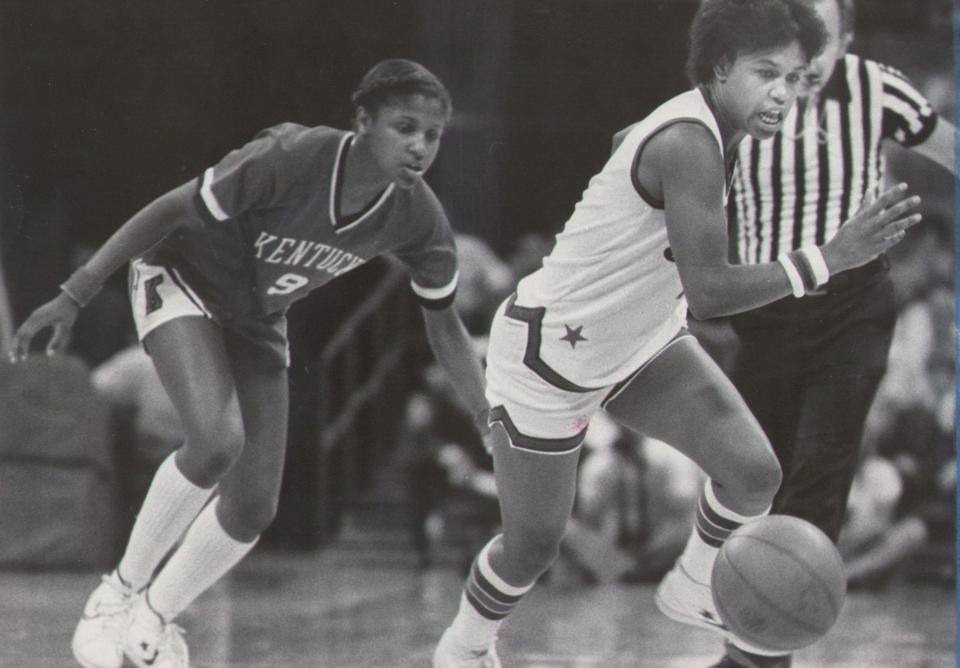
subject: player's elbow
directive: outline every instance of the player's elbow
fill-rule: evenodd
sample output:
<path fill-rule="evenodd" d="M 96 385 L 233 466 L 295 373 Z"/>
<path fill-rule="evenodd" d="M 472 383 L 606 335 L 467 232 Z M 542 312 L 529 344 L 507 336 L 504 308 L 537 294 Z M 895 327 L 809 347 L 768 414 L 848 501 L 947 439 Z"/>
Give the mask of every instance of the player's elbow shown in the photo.
<path fill-rule="evenodd" d="M 706 285 L 698 289 L 686 291 L 687 302 L 689 313 L 699 320 L 707 320 L 727 315 L 727 310 L 723 302 L 723 295 L 719 291 L 713 290 Z"/>

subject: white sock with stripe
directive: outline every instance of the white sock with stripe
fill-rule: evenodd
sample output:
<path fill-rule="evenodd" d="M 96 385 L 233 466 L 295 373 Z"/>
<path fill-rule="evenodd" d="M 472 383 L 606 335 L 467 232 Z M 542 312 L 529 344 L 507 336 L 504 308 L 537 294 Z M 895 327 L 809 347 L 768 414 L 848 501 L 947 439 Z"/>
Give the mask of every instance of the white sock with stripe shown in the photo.
<path fill-rule="evenodd" d="M 205 489 L 194 485 L 180 472 L 175 459 L 176 453 L 172 453 L 161 464 L 156 472 L 133 527 L 125 552 L 117 568 L 117 572 L 122 582 L 128 585 L 135 591 L 142 589 L 150 580 L 156 567 L 198 514 L 212 493 L 213 488 Z"/>
<path fill-rule="evenodd" d="M 724 506 L 716 497 L 711 480 L 707 480 L 699 500 L 694 527 L 683 552 L 678 561 L 681 568 L 696 582 L 706 585 L 710 583 L 714 564 L 721 545 L 732 532 L 743 524 L 760 518 L 768 514 L 769 509 L 757 515 L 749 516 L 737 513 Z"/>
<path fill-rule="evenodd" d="M 473 650 L 485 650 L 495 638 L 497 630 L 501 622 L 515 607 L 523 595 L 533 587 L 534 583 L 519 587 L 507 583 L 492 570 L 489 561 L 489 553 L 493 545 L 501 538 L 497 534 L 479 553 L 473 564 L 461 597 L 458 613 L 451 625 L 452 630 L 461 644 Z"/>
<path fill-rule="evenodd" d="M 253 548 L 258 539 L 246 543 L 235 540 L 224 531 L 216 515 L 217 500 L 207 505 L 189 528 L 182 543 L 161 570 L 147 590 L 151 607 L 167 621 L 172 620 L 200 595 L 234 566 Z"/>

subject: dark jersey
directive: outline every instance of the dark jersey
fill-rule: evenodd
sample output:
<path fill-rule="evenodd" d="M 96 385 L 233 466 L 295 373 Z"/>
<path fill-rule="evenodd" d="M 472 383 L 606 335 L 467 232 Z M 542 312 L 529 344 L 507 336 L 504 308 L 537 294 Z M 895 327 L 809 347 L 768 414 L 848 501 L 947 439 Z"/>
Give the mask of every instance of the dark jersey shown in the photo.
<path fill-rule="evenodd" d="M 287 123 L 264 130 L 244 147 L 231 152 L 198 179 L 195 201 L 204 223 L 201 227 L 180 230 L 156 246 L 147 256 L 149 262 L 173 266 L 216 316 L 224 320 L 286 312 L 290 304 L 320 286 L 380 255 L 392 254 L 407 266 L 414 292 L 428 306 L 441 306 L 451 302 L 457 281 L 457 262 L 452 230 L 439 202 L 427 184 L 419 180 L 410 190 L 390 185 L 361 212 L 346 218 L 338 208 L 345 161 L 354 133 L 325 127 L 310 128 Z"/>

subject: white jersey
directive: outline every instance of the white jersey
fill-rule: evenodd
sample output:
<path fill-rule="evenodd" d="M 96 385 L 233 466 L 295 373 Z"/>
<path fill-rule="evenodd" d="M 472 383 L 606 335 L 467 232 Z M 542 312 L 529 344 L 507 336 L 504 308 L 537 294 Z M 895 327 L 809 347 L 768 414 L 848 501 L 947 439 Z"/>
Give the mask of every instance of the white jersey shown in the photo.
<path fill-rule="evenodd" d="M 530 321 L 539 320 L 539 342 L 529 341 L 525 362 L 549 382 L 579 392 L 615 384 L 637 369 L 669 341 L 686 322 L 686 304 L 680 278 L 669 249 L 663 204 L 645 192 L 635 178 L 636 164 L 646 140 L 675 121 L 702 123 L 715 137 L 722 154 L 723 148 L 718 125 L 700 90 L 693 89 L 666 102 L 630 129 L 599 174 L 593 177 L 541 269 L 519 282 L 513 312 Z"/>

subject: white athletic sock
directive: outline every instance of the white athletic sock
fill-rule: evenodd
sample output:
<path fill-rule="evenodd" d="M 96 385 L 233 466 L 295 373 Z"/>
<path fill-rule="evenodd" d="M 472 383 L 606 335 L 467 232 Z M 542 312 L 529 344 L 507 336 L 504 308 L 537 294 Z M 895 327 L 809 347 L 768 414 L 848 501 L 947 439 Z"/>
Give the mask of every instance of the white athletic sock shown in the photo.
<path fill-rule="evenodd" d="M 458 613 L 451 625 L 452 631 L 461 644 L 473 650 L 486 649 L 495 638 L 498 627 L 502 621 L 515 607 L 523 595 L 532 588 L 534 583 L 519 587 L 508 584 L 494 572 L 489 563 L 489 552 L 494 543 L 501 537 L 497 535 L 479 553 L 473 565 L 462 594 Z"/>
<path fill-rule="evenodd" d="M 694 527 L 683 552 L 678 561 L 679 565 L 695 581 L 705 585 L 710 585 L 713 566 L 721 545 L 732 532 L 743 524 L 760 518 L 767 514 L 769 510 L 754 516 L 741 515 L 724 506 L 717 498 L 713 490 L 712 481 L 708 480 L 700 497 Z"/>
<path fill-rule="evenodd" d="M 157 470 L 133 527 L 125 552 L 118 566 L 117 571 L 121 580 L 136 591 L 141 589 L 149 582 L 157 566 L 197 515 L 212 492 L 212 488 L 206 489 L 196 486 L 183 476 L 176 464 L 174 452 L 164 460 Z"/>
<path fill-rule="evenodd" d="M 224 531 L 216 515 L 217 502 L 212 502 L 199 514 L 188 530 L 181 544 L 161 570 L 147 590 L 150 606 L 166 620 L 172 620 L 201 594 L 235 565 L 253 548 L 258 538 L 246 543 L 235 540 Z"/>

